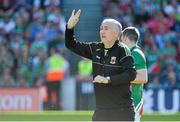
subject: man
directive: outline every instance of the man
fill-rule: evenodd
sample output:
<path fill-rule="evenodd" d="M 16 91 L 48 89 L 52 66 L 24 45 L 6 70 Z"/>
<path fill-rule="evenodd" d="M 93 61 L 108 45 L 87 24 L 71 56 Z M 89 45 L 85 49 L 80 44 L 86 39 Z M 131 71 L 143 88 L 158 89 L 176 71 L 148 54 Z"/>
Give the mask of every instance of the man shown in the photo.
<path fill-rule="evenodd" d="M 134 108 L 132 103 L 130 87 L 130 81 L 134 80 L 136 76 L 136 71 L 134 67 L 134 62 L 132 56 L 130 56 L 130 51 L 128 47 L 124 44 L 118 40 L 122 32 L 122 28 L 121 24 L 117 21 L 113 19 L 105 19 L 102 23 L 100 28 L 100 32 L 101 42 L 97 42 L 85 43 L 76 41 L 73 28 L 78 22 L 80 16 L 81 10 L 78 10 L 76 14 L 74 9 L 72 14 L 67 24 L 65 34 L 65 38 L 66 42 L 65 43 L 67 48 L 79 55 L 92 60 L 93 64 L 93 80 L 95 92 L 96 100 L 96 109 L 93 116 L 93 121 L 134 121 Z"/>
<path fill-rule="evenodd" d="M 47 83 L 46 83 L 48 95 L 48 100 L 47 102 L 49 111 L 50 110 L 57 110 L 61 109 L 60 102 L 60 90 L 61 82 L 63 81 L 66 68 L 66 61 L 63 57 L 63 56 L 59 54 L 58 50 L 55 48 L 51 48 L 50 51 L 50 55 L 46 61 L 45 63 L 46 73 L 46 77 Z"/>
<path fill-rule="evenodd" d="M 148 76 L 147 75 L 146 59 L 144 54 L 141 50 L 139 46 L 137 45 L 139 38 L 140 35 L 138 29 L 134 27 L 128 27 L 123 30 L 123 31 L 122 37 L 121 38 L 123 43 L 124 43 L 130 48 L 132 56 L 134 57 L 135 63 L 136 73 L 137 71 L 136 79 L 130 83 L 132 83 L 132 95 L 135 106 L 135 121 L 140 121 L 140 118 L 143 111 L 143 84 L 147 83 Z"/>

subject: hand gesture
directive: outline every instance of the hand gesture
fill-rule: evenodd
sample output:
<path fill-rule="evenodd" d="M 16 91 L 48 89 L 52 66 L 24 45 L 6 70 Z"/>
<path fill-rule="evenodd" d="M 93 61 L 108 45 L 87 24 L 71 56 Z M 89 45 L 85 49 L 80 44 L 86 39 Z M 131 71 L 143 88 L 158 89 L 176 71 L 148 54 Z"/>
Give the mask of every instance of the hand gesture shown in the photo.
<path fill-rule="evenodd" d="M 98 75 L 94 78 L 93 83 L 99 83 L 108 84 L 109 83 L 108 79 L 102 76 Z"/>
<path fill-rule="evenodd" d="M 72 29 L 77 23 L 79 21 L 80 13 L 81 15 L 81 10 L 79 9 L 75 14 L 75 10 L 72 11 L 72 14 L 68 21 L 67 26 L 68 29 Z"/>

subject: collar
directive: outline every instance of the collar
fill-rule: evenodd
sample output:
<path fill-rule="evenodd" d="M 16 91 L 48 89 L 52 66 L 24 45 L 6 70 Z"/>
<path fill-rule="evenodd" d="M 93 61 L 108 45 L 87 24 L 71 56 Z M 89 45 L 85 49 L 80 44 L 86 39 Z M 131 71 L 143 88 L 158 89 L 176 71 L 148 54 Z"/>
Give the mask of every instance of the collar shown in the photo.
<path fill-rule="evenodd" d="M 103 49 L 111 50 L 112 49 L 115 47 L 116 47 L 116 46 L 119 41 L 120 40 L 116 40 L 112 47 L 110 48 L 105 48 L 103 42 L 102 45 Z"/>
<path fill-rule="evenodd" d="M 136 48 L 141 48 L 137 45 L 133 46 L 130 50 L 131 52 Z"/>

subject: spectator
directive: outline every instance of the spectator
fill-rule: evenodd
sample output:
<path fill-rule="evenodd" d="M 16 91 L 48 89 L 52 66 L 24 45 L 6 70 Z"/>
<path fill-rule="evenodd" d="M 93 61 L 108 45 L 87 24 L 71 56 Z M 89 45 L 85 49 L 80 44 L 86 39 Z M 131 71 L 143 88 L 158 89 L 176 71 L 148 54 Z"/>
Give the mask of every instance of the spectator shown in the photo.
<path fill-rule="evenodd" d="M 180 76 L 178 75 L 180 71 L 179 64 L 180 64 L 179 47 L 180 23 L 179 25 L 180 19 L 180 6 L 178 0 L 159 1 L 147 0 L 134 0 L 134 3 L 130 0 L 122 1 L 124 0 L 119 0 L 115 1 L 105 0 L 104 3 L 104 15 L 107 17 L 112 17 L 118 20 L 126 27 L 130 25 L 136 25 L 140 31 L 141 37 L 140 44 L 146 55 L 147 59 L 147 64 L 149 76 L 149 81 L 147 85 L 146 84 L 147 88 L 161 88 L 165 85 L 168 78 L 166 77 L 171 71 L 175 73 L 177 77 L 176 80 L 178 81 L 180 80 Z M 111 7 L 113 4 L 114 8 Z M 174 78 L 170 78 L 171 80 Z M 114 12 L 110 11 L 113 10 Z"/>
<path fill-rule="evenodd" d="M 92 61 L 88 59 L 84 58 L 82 58 L 78 63 L 78 70 L 77 81 L 83 82 L 86 81 L 91 81 L 92 79 Z"/>
<path fill-rule="evenodd" d="M 49 110 L 53 110 L 53 109 L 57 110 L 61 109 L 62 106 L 60 106 L 60 96 L 59 92 L 61 87 L 61 83 L 64 79 L 66 66 L 65 63 L 66 61 L 63 56 L 59 54 L 58 50 L 55 48 L 51 48 L 50 51 L 50 56 L 47 58 L 45 67 L 46 71 L 46 84 L 48 91 L 48 108 Z"/>
<path fill-rule="evenodd" d="M 151 82 L 150 80 L 150 82 L 147 86 L 148 89 L 151 89 L 158 90 L 162 88 L 163 88 L 161 82 L 160 84 L 160 80 L 158 76 L 157 75 L 153 77 L 152 80 Z"/>
<path fill-rule="evenodd" d="M 47 60 L 47 52 L 51 47 L 55 47 L 67 56 L 69 52 L 64 47 L 64 34 L 66 21 L 63 13 L 62 4 L 62 0 L 33 0 L 35 1 L 27 0 L 0 0 L 0 78 L 3 79 L 4 75 L 6 79 L 10 79 L 14 87 L 34 87 L 44 85 L 44 68 L 45 60 Z M 150 77 L 157 74 L 159 79 L 160 85 L 165 85 L 169 81 L 166 77 L 170 71 L 175 72 L 177 83 L 179 83 L 180 77 L 180 12 L 180 5 L 178 0 L 132 0 L 108 0 L 104 0 L 104 13 L 105 17 L 110 17 L 119 20 L 123 25 L 123 27 L 130 25 L 137 26 L 141 34 L 140 44 L 144 52 L 146 52 L 148 69 L 150 78 L 149 83 L 156 81 L 156 77 Z M 68 61 L 64 65 L 68 71 L 69 66 Z M 9 71 L 8 75 L 5 75 L 5 71 L 7 68 Z M 0 83 L 2 86 L 2 81 L 1 79 Z"/>
<path fill-rule="evenodd" d="M 6 14 L 5 13 L 3 18 L 0 22 L 0 28 L 2 28 L 5 33 L 9 33 L 13 31 L 16 25 L 15 22 L 16 21 L 10 18 L 11 15 Z"/>
<path fill-rule="evenodd" d="M 166 81 L 163 86 L 165 89 L 170 90 L 176 89 L 180 89 L 180 84 L 177 80 L 177 78 L 175 72 L 171 72 L 166 75 L 168 75 Z"/>
<path fill-rule="evenodd" d="M 7 69 L 9 69 L 10 78 L 17 87 L 33 87 L 43 85 L 45 69 L 44 68 L 45 61 L 47 58 L 47 52 L 48 48 L 56 46 L 64 52 L 63 46 L 64 41 L 65 19 L 63 15 L 62 9 L 60 8 L 61 2 L 60 0 L 56 0 L 50 1 L 49 0 L 43 1 L 41 0 L 33 3 L 33 2 L 28 0 L 18 1 L 2 0 L 0 6 L 0 70 L 0 78 L 3 79 L 3 78 L 8 79 L 4 72 Z M 49 42 L 53 42 L 51 46 L 48 46 L 47 39 Z M 56 40 L 55 42 L 59 42 L 61 39 L 61 43 L 53 43 Z M 67 62 L 65 67 L 69 67 Z M 46 27 L 43 25 L 49 25 Z M 48 31 L 44 33 L 47 29 Z"/>
<path fill-rule="evenodd" d="M 10 69 L 5 69 L 7 70 L 4 70 L 1 81 L 1 87 L 7 88 L 14 87 L 16 86 L 15 82 L 12 77 L 10 73 Z"/>
<path fill-rule="evenodd" d="M 17 87 L 24 88 L 28 88 L 29 86 L 29 84 L 27 82 L 27 78 L 25 76 L 21 75 L 20 76 L 18 84 L 17 82 Z"/>
<path fill-rule="evenodd" d="M 180 41 L 179 41 L 176 48 L 176 61 L 180 63 Z"/>

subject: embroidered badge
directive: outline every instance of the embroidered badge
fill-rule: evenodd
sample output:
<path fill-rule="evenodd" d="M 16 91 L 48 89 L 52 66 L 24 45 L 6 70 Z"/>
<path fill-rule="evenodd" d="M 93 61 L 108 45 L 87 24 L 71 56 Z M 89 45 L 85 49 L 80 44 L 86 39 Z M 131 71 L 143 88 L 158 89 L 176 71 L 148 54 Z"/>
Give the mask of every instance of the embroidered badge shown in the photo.
<path fill-rule="evenodd" d="M 112 56 L 114 57 L 111 57 L 110 63 L 113 64 L 117 63 L 116 62 L 116 57 Z"/>

